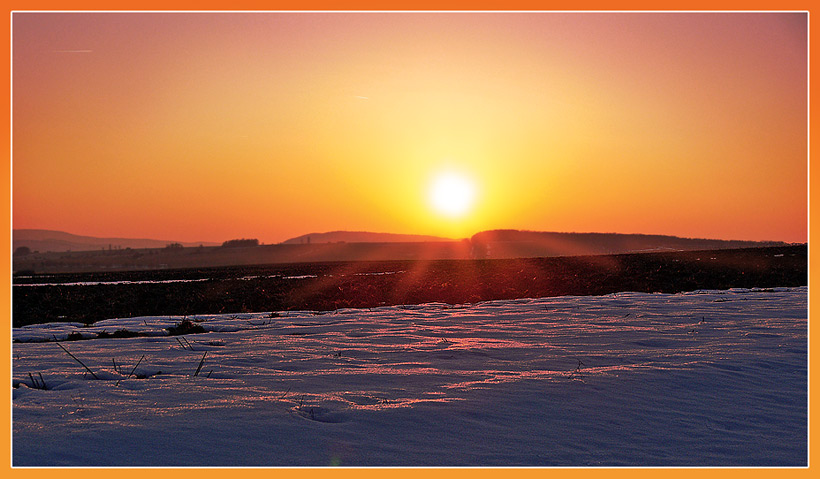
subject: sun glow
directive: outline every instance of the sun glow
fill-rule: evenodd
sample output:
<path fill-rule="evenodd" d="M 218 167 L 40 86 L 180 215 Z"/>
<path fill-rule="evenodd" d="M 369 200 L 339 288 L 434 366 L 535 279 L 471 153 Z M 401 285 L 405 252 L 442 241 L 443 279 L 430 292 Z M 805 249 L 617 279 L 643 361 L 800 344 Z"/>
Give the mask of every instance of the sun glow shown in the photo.
<path fill-rule="evenodd" d="M 222 242 L 241 236 L 275 244 L 311 232 L 346 230 L 412 233 L 458 238 L 493 229 L 671 234 L 688 237 L 806 242 L 808 230 L 808 16 L 806 12 L 687 13 L 435 12 L 161 12 L 155 13 L 13 12 L 13 92 L 12 229 L 50 229 L 100 237 L 164 238 L 178 242 Z"/>
<path fill-rule="evenodd" d="M 460 174 L 452 172 L 446 172 L 438 175 L 434 178 L 431 184 L 429 197 L 431 205 L 435 211 L 443 215 L 451 217 L 461 217 L 468 213 L 472 207 L 475 199 L 475 186 L 473 182 L 464 176 Z"/>

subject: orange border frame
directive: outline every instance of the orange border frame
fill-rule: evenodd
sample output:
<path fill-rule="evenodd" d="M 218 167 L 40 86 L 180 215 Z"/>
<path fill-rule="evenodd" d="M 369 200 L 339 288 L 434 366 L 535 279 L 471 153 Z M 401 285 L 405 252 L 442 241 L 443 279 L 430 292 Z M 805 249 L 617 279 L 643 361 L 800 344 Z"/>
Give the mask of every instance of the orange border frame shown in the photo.
<path fill-rule="evenodd" d="M 230 2 L 211 0 L 159 0 L 115 2 L 98 0 L 80 0 L 71 2 L 10 0 L 6 2 L 8 15 L 2 45 L 9 56 L 3 67 L 9 94 L 3 97 L 4 106 L 9 115 L 5 117 L 7 134 L 2 145 L 7 155 L 2 175 L 9 190 L 3 198 L 7 233 L 0 242 L 6 254 L 1 257 L 4 274 L 0 282 L 0 299 L 3 311 L 8 313 L 0 362 L 4 377 L 11 372 L 11 186 L 11 151 L 10 68 L 11 12 L 25 10 L 258 10 L 576 10 L 785 10 L 809 12 L 810 91 L 818 75 L 812 75 L 812 59 L 820 49 L 820 34 L 811 30 L 811 1 L 752 1 L 746 2 L 719 0 L 676 1 L 664 4 L 643 0 L 634 0 L 618 2 L 597 0 L 570 1 L 496 0 L 425 0 L 378 2 L 371 0 L 332 1 L 328 0 L 275 0 L 269 3 L 258 0 L 237 0 Z M 373 479 L 387 475 L 402 478 L 416 477 L 421 474 L 432 474 L 439 477 L 461 477 L 512 474 L 519 478 L 536 478 L 548 474 L 561 477 L 598 475 L 647 478 L 660 474 L 673 479 L 687 478 L 694 474 L 716 477 L 727 475 L 746 478 L 769 477 L 782 474 L 808 478 L 817 447 L 810 440 L 809 468 L 793 469 L 665 469 L 661 471 L 652 468 L 604 469 L 549 469 L 533 468 L 509 470 L 493 469 L 267 469 L 206 469 L 185 471 L 176 469 L 120 469 L 115 473 L 129 479 L 148 473 L 177 478 L 181 473 L 218 478 L 227 473 L 238 473 L 248 477 L 263 477 L 272 474 L 300 477 L 306 475 L 332 475 L 337 478 Z M 6 414 L 2 414 L 4 457 L 5 472 L 15 475 L 37 475 L 58 474 L 81 478 L 104 477 L 112 473 L 107 469 L 11 469 L 11 397 L 9 393 L 4 400 Z M 812 211 L 820 211 L 820 199 L 810 194 L 816 168 L 811 168 L 813 147 L 811 139 L 815 123 L 809 115 L 809 150 L 809 238 L 811 234 Z M 810 284 L 816 275 L 818 261 L 809 242 Z M 810 350 L 809 381 L 810 386 L 818 363 Z M 809 414 L 809 433 L 817 422 L 816 415 Z M 809 94 L 809 112 L 817 111 L 813 106 L 817 101 Z M 810 304 L 816 304 L 817 294 L 810 288 Z"/>

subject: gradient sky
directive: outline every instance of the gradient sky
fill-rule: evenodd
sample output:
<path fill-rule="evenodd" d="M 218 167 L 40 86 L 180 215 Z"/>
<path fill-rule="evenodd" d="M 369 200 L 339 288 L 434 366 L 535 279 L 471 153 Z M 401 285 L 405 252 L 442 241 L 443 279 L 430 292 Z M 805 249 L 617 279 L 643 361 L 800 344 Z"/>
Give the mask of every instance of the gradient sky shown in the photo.
<path fill-rule="evenodd" d="M 13 13 L 13 228 L 54 229 L 95 236 L 144 237 L 181 241 L 218 241 L 252 237 L 268 244 L 306 233 L 346 229 L 465 237 L 484 229 L 507 228 L 552 231 L 646 233 L 710 238 L 807 241 L 807 14 L 789 13 Z M 441 171 L 455 171 L 475 182 L 476 202 L 469 214 L 456 218 L 439 215 L 429 207 L 429 183 Z"/>

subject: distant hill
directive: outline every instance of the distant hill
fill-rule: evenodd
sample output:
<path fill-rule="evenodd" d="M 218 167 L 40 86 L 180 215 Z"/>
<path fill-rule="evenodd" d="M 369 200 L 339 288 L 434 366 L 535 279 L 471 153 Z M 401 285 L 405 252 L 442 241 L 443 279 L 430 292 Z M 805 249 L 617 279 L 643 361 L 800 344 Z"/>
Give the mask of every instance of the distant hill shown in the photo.
<path fill-rule="evenodd" d="M 146 248 L 161 248 L 173 243 L 178 243 L 184 246 L 214 246 L 220 244 L 211 242 L 181 242 L 164 240 L 123 238 L 106 238 L 76 235 L 60 231 L 33 229 L 15 229 L 12 233 L 13 250 L 23 246 L 28 247 L 32 252 L 36 251 L 43 252 L 88 251 L 105 249 Z"/>
<path fill-rule="evenodd" d="M 781 242 L 732 241 L 708 239 L 696 239 L 659 235 L 592 233 L 567 233 L 502 230 L 484 231 L 464 240 L 449 240 L 439 237 L 358 232 L 315 233 L 290 239 L 286 243 L 232 248 L 213 243 L 184 243 L 185 248 L 166 248 L 172 241 L 87 237 L 52 231 L 32 230 L 14 230 L 13 247 L 27 246 L 32 254 L 13 256 L 13 271 L 34 271 L 38 273 L 53 273 L 217 267 L 225 266 L 346 261 L 439 260 L 494 259 L 576 256 L 746 248 L 786 245 Z"/>
<path fill-rule="evenodd" d="M 569 256 L 652 252 L 727 249 L 786 245 L 782 242 L 767 242 L 685 238 L 662 235 L 600 233 L 569 233 L 508 230 L 493 230 L 477 233 L 471 238 L 473 258 L 506 258 L 529 257 Z"/>
<path fill-rule="evenodd" d="M 400 243 L 423 242 L 438 242 L 455 241 L 457 240 L 433 236 L 367 232 L 349 231 L 332 231 L 334 232 L 316 233 L 312 233 L 292 238 L 282 242 L 281 244 L 303 244 L 336 243 L 342 242 L 349 243 Z"/>

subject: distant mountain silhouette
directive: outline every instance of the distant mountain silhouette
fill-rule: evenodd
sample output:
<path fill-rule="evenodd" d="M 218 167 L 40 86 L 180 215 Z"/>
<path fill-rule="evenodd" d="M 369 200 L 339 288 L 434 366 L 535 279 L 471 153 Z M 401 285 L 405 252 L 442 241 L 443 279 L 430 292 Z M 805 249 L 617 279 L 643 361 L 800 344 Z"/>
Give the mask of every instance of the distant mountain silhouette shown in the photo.
<path fill-rule="evenodd" d="M 183 242 L 149 239 L 117 238 L 106 238 L 76 235 L 60 231 L 33 229 L 16 229 L 12 231 L 13 249 L 23 246 L 27 247 L 32 251 L 38 251 L 43 252 L 88 251 L 105 249 L 146 248 L 161 248 L 174 243 L 186 246 L 214 246 L 220 244 L 211 242 Z"/>
<path fill-rule="evenodd" d="M 786 244 L 782 242 L 767 242 L 685 238 L 663 235 L 602 233 L 566 233 L 511 230 L 491 230 L 478 233 L 471 238 L 473 258 L 504 258 L 593 255 L 646 252 L 682 251 L 743 248 L 769 246 L 782 246 Z"/>
<path fill-rule="evenodd" d="M 13 230 L 13 249 L 24 246 L 30 250 L 13 255 L 13 271 L 36 271 L 40 273 L 218 267 L 226 266 L 345 261 L 357 261 L 503 259 L 705 250 L 752 248 L 767 246 L 782 246 L 787 243 L 684 238 L 660 235 L 597 233 L 567 233 L 506 230 L 483 231 L 468 239 L 455 240 L 431 236 L 342 231 L 310 234 L 290 239 L 283 243 L 241 248 L 220 247 L 219 243 L 181 243 L 184 247 L 166 247 L 180 242 L 147 239 L 101 238 L 75 235 L 57 231 L 31 230 Z M 151 252 L 125 250 L 130 249 L 154 248 Z M 205 248 L 192 247 L 202 244 Z"/>
<path fill-rule="evenodd" d="M 440 242 L 455 241 L 457 240 L 433 236 L 401 234 L 365 232 L 357 231 L 334 231 L 322 233 L 312 233 L 292 238 L 282 242 L 281 244 L 304 244 L 337 243 L 341 242 L 350 243 L 385 243 L 418 242 Z"/>

